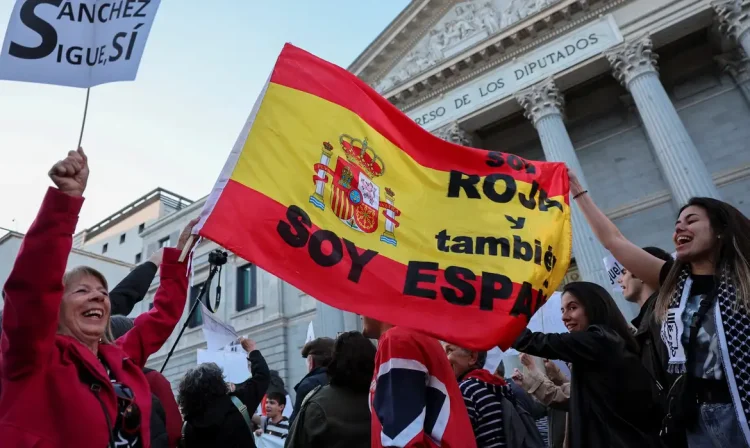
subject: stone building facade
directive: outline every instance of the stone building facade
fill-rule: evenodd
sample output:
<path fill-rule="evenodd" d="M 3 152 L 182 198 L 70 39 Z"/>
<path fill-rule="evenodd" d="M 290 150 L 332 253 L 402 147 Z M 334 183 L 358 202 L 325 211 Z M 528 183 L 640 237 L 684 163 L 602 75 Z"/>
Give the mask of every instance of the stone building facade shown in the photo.
<path fill-rule="evenodd" d="M 595 201 L 631 241 L 641 246 L 654 245 L 672 251 L 671 235 L 678 208 L 694 195 L 724 199 L 750 216 L 750 89 L 747 53 L 750 48 L 748 2 L 696 0 L 414 0 L 349 67 L 424 128 L 447 140 L 483 149 L 514 153 L 529 159 L 561 161 L 576 171 Z M 577 209 L 573 207 L 574 261 L 566 281 L 579 278 L 608 284 L 602 261 L 604 253 Z M 630 315 L 634 310 L 618 298 L 623 311 Z"/>

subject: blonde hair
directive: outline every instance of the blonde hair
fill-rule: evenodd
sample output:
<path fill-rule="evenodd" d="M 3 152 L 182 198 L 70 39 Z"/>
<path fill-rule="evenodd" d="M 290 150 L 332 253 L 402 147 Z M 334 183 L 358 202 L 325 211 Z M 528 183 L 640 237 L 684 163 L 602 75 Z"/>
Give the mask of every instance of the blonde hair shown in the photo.
<path fill-rule="evenodd" d="M 78 266 L 64 273 L 62 282 L 65 290 L 66 290 L 74 283 L 84 277 L 89 276 L 94 278 L 101 283 L 106 290 L 109 290 L 108 283 L 105 277 L 100 271 L 88 266 Z M 101 340 L 106 343 L 112 343 L 114 339 L 111 328 L 111 322 L 109 321 Z"/>

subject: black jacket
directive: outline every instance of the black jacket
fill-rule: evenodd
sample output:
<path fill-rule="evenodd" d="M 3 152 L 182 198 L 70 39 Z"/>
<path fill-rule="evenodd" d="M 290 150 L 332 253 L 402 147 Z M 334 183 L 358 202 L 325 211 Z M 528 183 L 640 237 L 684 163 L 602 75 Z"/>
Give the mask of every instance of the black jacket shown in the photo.
<path fill-rule="evenodd" d="M 150 420 L 150 428 L 151 448 L 169 448 L 169 441 L 166 426 L 166 414 L 162 405 L 158 398 L 152 394 L 152 410 Z"/>
<path fill-rule="evenodd" d="M 371 416 L 368 403 L 369 397 L 369 392 L 354 392 L 343 388 L 329 385 L 317 388 L 310 392 L 298 417 L 290 428 L 290 432 L 285 444 L 285 448 L 369 448 L 371 443 Z"/>
<path fill-rule="evenodd" d="M 661 338 L 661 326 L 654 318 L 653 313 L 658 292 L 652 295 L 644 304 L 641 309 L 638 316 L 631 322 L 637 329 L 635 337 L 639 345 L 641 362 L 654 379 L 667 391 L 675 378 L 667 372 L 668 357 L 667 348 Z M 655 396 L 659 397 L 660 394 L 655 389 Z"/>
<path fill-rule="evenodd" d="M 253 433 L 247 425 L 241 413 L 233 403 L 229 395 L 224 395 L 207 404 L 200 415 L 185 415 L 184 448 L 255 448 Z M 237 385 L 232 395 L 238 397 L 247 408 L 250 417 L 254 413 L 266 392 L 269 384 L 270 374 L 267 364 L 260 352 L 256 350 L 249 354 L 252 377 L 246 381 Z"/>
<path fill-rule="evenodd" d="M 126 316 L 131 313 L 135 305 L 144 298 L 157 272 L 158 267 L 153 263 L 149 261 L 142 264 L 133 269 L 120 283 L 111 290 L 109 294 L 111 305 L 111 315 L 121 315 Z"/>
<path fill-rule="evenodd" d="M 300 410 L 302 403 L 307 395 L 314 389 L 319 386 L 323 386 L 329 384 L 329 379 L 327 373 L 327 368 L 323 367 L 316 367 L 309 372 L 294 388 L 296 395 L 293 412 L 290 418 L 290 423 L 294 421 Z"/>
<path fill-rule="evenodd" d="M 604 326 L 592 325 L 585 331 L 560 334 L 533 333 L 526 330 L 513 345 L 517 350 L 531 355 L 549 359 L 558 359 L 572 363 L 568 442 L 569 448 L 609 447 L 614 448 L 648 448 L 660 446 L 657 436 L 661 420 L 658 406 L 652 401 L 651 381 L 637 354 L 629 351 L 624 340 L 613 330 Z"/>

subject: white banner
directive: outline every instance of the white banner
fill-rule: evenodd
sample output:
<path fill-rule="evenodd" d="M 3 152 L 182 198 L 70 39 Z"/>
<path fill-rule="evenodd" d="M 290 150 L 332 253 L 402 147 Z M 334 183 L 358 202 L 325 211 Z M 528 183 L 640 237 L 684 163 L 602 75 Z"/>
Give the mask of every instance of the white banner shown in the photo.
<path fill-rule="evenodd" d="M 0 57 L 0 79 L 85 88 L 116 81 L 129 81 L 135 79 L 150 30 L 161 0 L 17 0 L 11 15 Z"/>
<path fill-rule="evenodd" d="M 264 434 L 260 435 L 262 436 L 255 436 L 255 443 L 257 448 L 284 448 L 284 439 L 272 435 Z"/>
<path fill-rule="evenodd" d="M 609 253 L 603 260 L 604 265 L 610 284 L 611 290 L 616 293 L 622 292 L 622 288 L 618 282 L 622 276 L 624 269 L 620 263 Z"/>
<path fill-rule="evenodd" d="M 312 320 L 309 324 L 307 331 L 306 339 L 305 344 L 314 340 L 315 338 L 313 324 Z"/>
<path fill-rule="evenodd" d="M 251 377 L 247 358 L 244 352 L 237 352 L 224 350 L 216 352 L 208 351 L 200 348 L 197 352 L 197 363 L 200 364 L 212 362 L 216 364 L 223 369 L 226 381 L 238 384 L 243 382 Z"/>
<path fill-rule="evenodd" d="M 438 99 L 408 112 L 406 114 L 427 130 L 431 131 L 511 95 L 522 89 L 534 84 L 590 58 L 601 54 L 606 50 L 622 42 L 623 38 L 612 15 L 608 15 L 581 27 L 551 42 L 532 50 L 478 78 L 442 95 Z"/>
<path fill-rule="evenodd" d="M 207 343 L 207 347 L 209 351 L 217 351 L 236 341 L 239 337 L 232 326 L 217 319 L 214 314 L 209 311 L 205 305 L 201 302 L 201 309 L 203 321 L 202 326 L 203 333 Z"/>

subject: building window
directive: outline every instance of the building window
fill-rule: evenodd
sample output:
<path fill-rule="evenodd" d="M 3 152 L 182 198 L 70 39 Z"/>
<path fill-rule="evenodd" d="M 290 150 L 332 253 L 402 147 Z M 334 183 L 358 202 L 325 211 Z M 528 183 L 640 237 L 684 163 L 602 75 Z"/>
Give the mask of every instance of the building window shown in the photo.
<path fill-rule="evenodd" d="M 159 248 L 163 248 L 170 247 L 170 238 L 169 236 L 159 240 L 158 245 L 159 243 Z"/>
<path fill-rule="evenodd" d="M 108 243 L 105 243 L 102 247 L 102 254 L 103 254 L 107 253 L 108 247 Z"/>
<path fill-rule="evenodd" d="M 145 223 L 142 223 L 139 225 L 138 232 L 141 233 L 145 230 Z"/>
<path fill-rule="evenodd" d="M 135 255 L 135 264 L 139 264 L 141 263 L 142 255 L 143 254 L 139 253 Z"/>
<path fill-rule="evenodd" d="M 199 305 L 192 315 L 188 323 L 188 328 L 194 328 L 202 325 L 202 311 Z M 203 283 L 194 285 L 190 289 L 190 310 L 196 302 L 199 294 L 202 287 Z"/>
<path fill-rule="evenodd" d="M 237 286 L 236 309 L 239 312 L 256 306 L 257 299 L 256 296 L 256 266 L 252 264 L 246 264 L 246 265 L 239 267 L 237 271 Z"/>
<path fill-rule="evenodd" d="M 120 244 L 123 244 L 126 240 L 126 234 L 121 234 L 120 237 Z"/>

